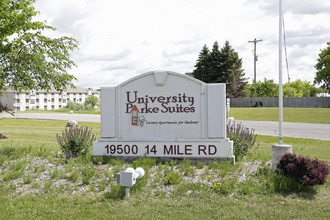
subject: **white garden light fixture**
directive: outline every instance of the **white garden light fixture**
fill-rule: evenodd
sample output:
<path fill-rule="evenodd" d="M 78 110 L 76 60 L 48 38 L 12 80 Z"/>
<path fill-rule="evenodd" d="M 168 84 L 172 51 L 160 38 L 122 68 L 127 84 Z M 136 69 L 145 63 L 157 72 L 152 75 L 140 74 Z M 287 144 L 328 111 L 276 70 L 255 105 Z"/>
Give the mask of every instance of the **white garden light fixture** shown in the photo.
<path fill-rule="evenodd" d="M 123 171 L 118 172 L 116 175 L 117 183 L 121 185 L 121 186 L 125 186 L 126 188 L 125 196 L 129 197 L 130 193 L 130 188 L 136 183 L 136 179 L 138 179 L 142 178 L 145 174 L 145 172 L 143 168 L 139 167 L 134 170 L 133 168 L 128 168 Z"/>

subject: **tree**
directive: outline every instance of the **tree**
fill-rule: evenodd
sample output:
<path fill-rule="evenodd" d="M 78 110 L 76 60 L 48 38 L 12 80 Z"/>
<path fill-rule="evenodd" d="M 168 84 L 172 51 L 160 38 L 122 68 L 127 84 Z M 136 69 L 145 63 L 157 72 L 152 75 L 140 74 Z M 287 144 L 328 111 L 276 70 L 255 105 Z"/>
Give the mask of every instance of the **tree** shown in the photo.
<path fill-rule="evenodd" d="M 228 41 L 226 41 L 224 46 L 221 50 L 222 59 L 221 68 L 223 72 L 221 75 L 222 79 L 221 80 L 222 82 L 226 82 L 228 88 L 227 91 L 227 97 L 244 97 L 247 95 L 245 90 L 248 83 L 246 78 L 244 78 L 245 74 L 243 69 L 242 68 L 242 60 L 243 59 L 239 58 L 238 54 L 230 45 Z"/>
<path fill-rule="evenodd" d="M 326 90 L 330 93 L 330 42 L 327 42 L 327 48 L 323 49 L 319 55 L 319 57 L 317 60 L 317 64 L 315 65 L 316 71 L 317 69 L 316 75 L 314 79 L 314 83 L 317 84 L 321 84 L 321 88 L 325 89 Z"/>
<path fill-rule="evenodd" d="M 224 46 L 220 50 L 219 47 L 218 42 L 214 42 L 211 53 L 205 44 L 203 48 L 199 55 L 199 57 L 195 66 L 196 68 L 193 72 L 193 76 L 198 79 L 206 83 L 226 83 L 226 89 L 227 97 L 242 97 L 246 96 L 245 88 L 247 84 L 246 78 L 244 78 L 245 74 L 242 69 L 242 60 L 239 58 L 238 53 L 233 50 L 228 41 L 226 41 Z"/>
<path fill-rule="evenodd" d="M 299 79 L 295 81 L 290 83 L 290 89 L 289 91 L 289 83 L 285 83 L 283 86 L 283 96 L 286 97 L 315 97 L 318 92 L 319 94 L 320 90 L 307 81 L 303 81 Z M 269 80 L 265 78 L 263 82 L 259 80 L 256 84 L 257 90 L 257 97 L 278 97 L 279 93 L 279 88 L 278 84 L 274 83 L 274 80 Z M 250 97 L 254 97 L 254 84 L 248 84 L 248 89 L 250 93 Z M 291 89 L 291 95 L 290 92 Z"/>
<path fill-rule="evenodd" d="M 201 52 L 200 53 L 197 61 L 195 65 L 195 69 L 196 68 L 193 73 L 193 76 L 198 79 L 204 82 L 208 81 L 206 77 L 207 77 L 207 75 L 209 64 L 208 66 L 209 54 L 210 52 L 207 46 L 205 45 L 204 45 Z"/>
<path fill-rule="evenodd" d="M 89 109 L 94 109 L 94 108 L 98 103 L 98 98 L 96 96 L 92 95 L 91 95 L 86 99 L 85 104 L 87 106 L 91 108 Z"/>
<path fill-rule="evenodd" d="M 278 84 L 274 83 L 274 80 L 269 80 L 266 78 L 264 78 L 264 81 L 257 81 L 256 85 L 257 91 L 256 97 L 278 97 L 279 93 L 279 89 Z M 250 93 L 250 97 L 254 97 L 254 84 L 250 84 L 248 87 L 248 89 Z"/>
<path fill-rule="evenodd" d="M 303 81 L 299 79 L 295 81 L 290 83 L 290 87 L 291 93 L 290 95 L 289 87 L 289 83 L 285 83 L 283 86 L 283 96 L 286 97 L 315 97 L 317 93 L 321 92 L 321 90 L 317 88 L 308 81 Z"/>
<path fill-rule="evenodd" d="M 47 22 L 33 21 L 33 19 L 38 13 L 33 6 L 36 0 L 1 0 L 0 3 L 0 95 L 5 90 L 10 87 L 15 90 L 22 91 L 26 91 L 34 89 L 42 89 L 49 90 L 53 87 L 58 90 L 62 90 L 69 86 L 74 86 L 71 81 L 77 78 L 67 73 L 67 69 L 77 65 L 69 58 L 70 52 L 78 47 L 78 42 L 73 38 L 64 36 L 59 38 L 53 38 L 42 35 L 42 31 L 50 30 L 55 31 L 56 29 L 45 24 Z"/>

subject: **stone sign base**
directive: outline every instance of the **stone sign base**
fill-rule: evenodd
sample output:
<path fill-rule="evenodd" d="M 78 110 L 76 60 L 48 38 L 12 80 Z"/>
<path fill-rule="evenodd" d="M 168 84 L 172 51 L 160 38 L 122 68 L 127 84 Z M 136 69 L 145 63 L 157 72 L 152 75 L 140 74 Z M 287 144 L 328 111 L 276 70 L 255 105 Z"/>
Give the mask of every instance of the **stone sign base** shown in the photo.
<path fill-rule="evenodd" d="M 128 158 L 131 157 L 145 157 L 164 158 L 181 159 L 185 158 L 190 159 L 194 159 L 198 158 L 198 160 L 209 159 L 229 159 L 235 161 L 233 154 L 233 142 L 226 138 L 227 139 L 215 139 L 187 141 L 184 140 L 180 141 L 128 141 L 105 139 L 100 139 L 93 144 L 93 156 L 108 156 Z"/>

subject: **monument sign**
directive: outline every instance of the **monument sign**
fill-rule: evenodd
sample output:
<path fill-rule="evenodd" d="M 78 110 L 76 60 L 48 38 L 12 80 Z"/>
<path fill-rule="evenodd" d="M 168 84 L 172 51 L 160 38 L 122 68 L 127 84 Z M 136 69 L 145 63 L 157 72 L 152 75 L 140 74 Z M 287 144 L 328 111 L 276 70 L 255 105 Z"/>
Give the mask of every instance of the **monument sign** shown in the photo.
<path fill-rule="evenodd" d="M 146 157 L 202 159 L 234 159 L 233 152 L 233 142 L 226 138 L 226 93 L 225 84 L 206 84 L 194 78 L 185 75 L 167 71 L 153 71 L 135 77 L 115 87 L 101 87 L 101 137 L 93 145 L 93 156 L 136 157 Z"/>

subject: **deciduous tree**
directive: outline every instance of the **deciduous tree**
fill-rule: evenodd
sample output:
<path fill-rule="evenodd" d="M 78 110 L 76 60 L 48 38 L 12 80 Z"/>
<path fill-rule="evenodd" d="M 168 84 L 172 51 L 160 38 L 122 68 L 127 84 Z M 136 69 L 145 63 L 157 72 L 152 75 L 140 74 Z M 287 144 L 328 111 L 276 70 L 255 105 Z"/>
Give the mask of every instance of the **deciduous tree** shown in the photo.
<path fill-rule="evenodd" d="M 317 84 L 321 84 L 321 87 L 326 90 L 330 93 L 330 42 L 327 42 L 327 48 L 321 50 L 321 54 L 320 52 L 319 57 L 317 60 L 317 64 L 315 65 L 316 71 L 317 69 L 316 75 L 314 79 L 314 83 Z"/>
<path fill-rule="evenodd" d="M 289 87 L 289 83 L 285 83 L 283 86 L 283 96 L 286 97 L 315 97 L 317 93 L 321 92 L 321 90 L 317 88 L 308 81 L 303 81 L 299 79 L 290 83 L 290 90 Z M 274 80 L 269 80 L 265 78 L 263 82 L 262 81 L 258 81 L 256 85 L 257 89 L 257 97 L 278 97 L 279 95 L 279 85 L 274 82 Z M 254 97 L 254 84 L 248 84 L 248 89 L 250 93 L 250 97 Z M 290 95 L 290 91 L 291 89 L 291 93 Z"/>
<path fill-rule="evenodd" d="M 73 38 L 64 36 L 59 38 L 51 38 L 42 33 L 47 30 L 56 31 L 53 27 L 46 25 L 46 22 L 35 21 L 34 18 L 38 13 L 33 6 L 36 0 L 1 0 L 0 3 L 0 93 L 10 87 L 17 91 L 37 89 L 44 89 L 48 90 L 52 87 L 58 90 L 62 90 L 69 86 L 73 86 L 72 81 L 75 77 L 67 73 L 67 69 L 71 68 L 76 65 L 73 60 L 69 57 L 71 51 L 78 47 L 78 42 Z"/>
<path fill-rule="evenodd" d="M 279 93 L 279 88 L 278 84 L 275 83 L 274 80 L 269 80 L 266 78 L 264 78 L 264 81 L 257 81 L 256 85 L 256 89 L 257 93 L 256 96 L 259 97 L 278 97 Z M 254 84 L 249 84 L 248 89 L 250 93 L 250 97 L 254 97 Z"/>

